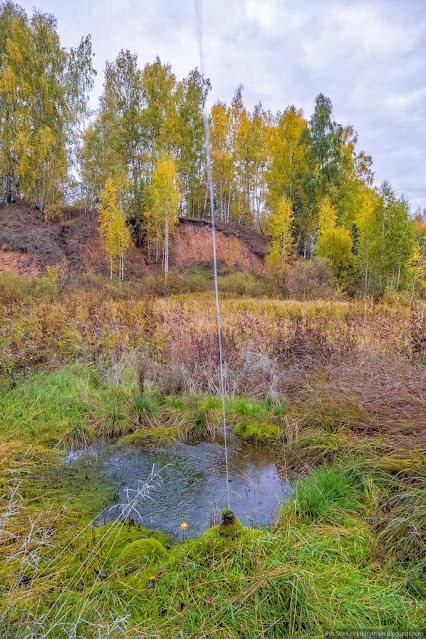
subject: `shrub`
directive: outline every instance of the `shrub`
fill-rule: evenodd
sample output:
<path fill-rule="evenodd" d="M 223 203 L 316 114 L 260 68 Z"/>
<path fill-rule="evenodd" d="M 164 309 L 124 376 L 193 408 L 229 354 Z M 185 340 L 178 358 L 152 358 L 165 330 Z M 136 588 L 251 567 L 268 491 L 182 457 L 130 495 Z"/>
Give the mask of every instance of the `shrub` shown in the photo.
<path fill-rule="evenodd" d="M 287 296 L 293 299 L 302 300 L 329 299 L 335 297 L 336 293 L 335 281 L 332 267 L 330 261 L 326 258 L 316 257 L 311 261 L 303 260 L 295 262 L 288 270 L 286 281 Z"/>
<path fill-rule="evenodd" d="M 43 278 L 35 278 L 29 279 L 20 277 L 13 272 L 5 272 L 0 274 L 0 303 L 5 304 L 9 304 L 13 302 L 27 303 L 37 301 L 41 298 L 53 299 L 57 293 L 56 283 L 47 277 Z"/>
<path fill-rule="evenodd" d="M 266 280 L 246 272 L 235 272 L 225 276 L 219 276 L 218 281 L 218 287 L 221 292 L 237 295 L 242 295 L 250 297 L 263 297 L 271 295 L 271 288 L 270 283 Z"/>
<path fill-rule="evenodd" d="M 355 266 L 355 257 L 352 252 L 353 242 L 349 232 L 344 226 L 339 226 L 334 228 L 329 228 L 323 231 L 319 236 L 316 243 L 316 251 L 318 256 L 324 257 L 330 260 L 335 275 L 342 286 L 346 286 L 351 280 Z"/>
<path fill-rule="evenodd" d="M 412 296 L 409 291 L 402 291 L 398 292 L 392 288 L 387 287 L 384 292 L 383 296 L 382 296 L 380 301 L 385 304 L 389 306 L 400 307 L 409 307 L 413 304 L 413 300 Z"/>

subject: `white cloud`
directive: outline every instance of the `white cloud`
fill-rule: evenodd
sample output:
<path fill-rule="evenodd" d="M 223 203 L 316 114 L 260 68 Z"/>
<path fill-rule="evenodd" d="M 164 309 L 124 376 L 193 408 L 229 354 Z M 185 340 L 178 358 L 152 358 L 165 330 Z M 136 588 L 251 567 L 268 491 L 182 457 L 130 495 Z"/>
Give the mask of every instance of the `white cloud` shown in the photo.
<path fill-rule="evenodd" d="M 269 31 L 275 31 L 277 28 L 282 16 L 282 5 L 279 7 L 277 0 L 247 0 L 244 4 L 245 15 L 248 20 L 254 23 L 264 30 Z"/>

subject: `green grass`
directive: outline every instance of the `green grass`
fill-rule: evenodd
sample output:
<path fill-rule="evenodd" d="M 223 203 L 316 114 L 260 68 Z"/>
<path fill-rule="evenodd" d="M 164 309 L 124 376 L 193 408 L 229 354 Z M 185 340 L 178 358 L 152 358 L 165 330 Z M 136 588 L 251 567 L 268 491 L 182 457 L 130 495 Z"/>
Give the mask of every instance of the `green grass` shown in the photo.
<path fill-rule="evenodd" d="M 236 397 L 232 398 L 229 398 L 226 403 L 226 409 L 227 413 L 230 417 L 238 419 L 241 418 L 249 418 L 253 420 L 259 419 L 257 420 L 266 419 L 270 413 L 270 408 L 266 400 L 256 401 L 241 397 Z"/>
<path fill-rule="evenodd" d="M 168 408 L 179 411 L 185 411 L 188 406 L 188 401 L 186 397 L 182 396 L 176 396 L 172 395 L 165 397 L 161 398 L 161 405 Z"/>
<path fill-rule="evenodd" d="M 68 366 L 52 373 L 40 373 L 26 378 L 15 386 L 7 383 L 0 386 L 1 437 L 21 437 L 30 442 L 36 442 L 47 445 L 57 444 L 64 436 L 66 432 L 77 433 L 88 412 L 88 396 L 94 394 L 98 391 L 98 385 L 94 371 L 89 367 Z M 75 439 L 72 434 L 70 444 Z"/>
<path fill-rule="evenodd" d="M 124 378 L 118 386 L 105 379 L 100 379 L 99 372 L 92 366 L 87 364 L 83 366 L 69 365 L 53 372 L 43 372 L 20 379 L 15 385 L 6 382 L 0 385 L 0 413 L 2 420 L 0 434 L 0 439 L 7 437 L 22 437 L 31 442 L 36 442 L 43 445 L 81 448 L 99 440 L 119 437 L 131 432 L 139 427 L 138 416 L 155 416 L 157 409 L 155 397 L 141 397 L 136 394 L 136 383 Z"/>
<path fill-rule="evenodd" d="M 2 417 L 1 437 L 23 437 L 30 441 L 45 445 L 59 445 L 65 447 L 83 447 L 97 440 L 121 436 L 136 429 L 135 410 L 132 406 L 128 391 L 125 387 L 117 388 L 111 383 L 100 381 L 97 371 L 89 365 L 80 366 L 70 365 L 54 372 L 44 372 L 25 378 L 15 386 L 5 383 L 0 388 L 0 413 Z"/>
<path fill-rule="evenodd" d="M 327 630 L 381 628 L 400 630 L 421 628 L 426 621 L 423 607 L 406 588 L 404 571 L 393 566 L 383 551 L 379 561 L 375 551 L 375 538 L 366 515 L 370 506 L 368 490 L 357 474 L 349 468 L 333 467 L 316 471 L 297 485 L 294 498 L 282 512 L 278 523 L 268 530 L 243 529 L 233 536 L 219 536 L 214 528 L 203 538 L 185 541 L 151 556 L 147 559 L 132 552 L 134 545 L 152 537 L 165 546 L 169 542 L 165 536 L 131 524 L 109 524 L 87 532 L 74 540 L 64 556 L 59 553 L 69 539 L 69 530 L 64 539 L 57 535 L 52 539 L 58 559 L 39 568 L 46 577 L 27 598 L 25 606 L 38 611 L 39 616 L 45 615 L 45 628 L 52 628 L 60 608 L 66 623 L 76 620 L 80 610 L 85 621 L 75 627 L 84 637 L 95 637 L 101 619 L 110 618 L 109 611 L 116 610 L 118 604 L 130 614 L 126 636 L 137 637 L 141 627 L 146 636 L 159 636 L 172 639 L 182 633 L 186 637 L 294 637 L 323 636 Z M 13 629 L 24 612 L 18 599 L 10 611 Z M 119 558 L 131 553 L 131 561 L 123 572 Z M 11 583 L 2 572 L 0 579 L 10 589 Z M 51 636 L 60 639 L 62 631 L 59 627 Z M 32 568 L 28 568 L 25 574 L 30 578 Z M 52 549 L 46 551 L 52 559 Z"/>
<path fill-rule="evenodd" d="M 294 499 L 299 519 L 305 521 L 332 522 L 346 513 L 358 513 L 362 511 L 365 498 L 365 491 L 363 479 L 361 473 L 346 467 L 334 466 L 330 467 L 322 467 L 315 472 L 314 479 L 308 477 L 297 481 Z"/>
<path fill-rule="evenodd" d="M 185 395 L 161 397 L 155 384 L 147 384 L 144 396 L 138 394 L 134 369 L 130 365 L 121 377 L 119 385 L 110 381 L 108 371 L 101 376 L 95 366 L 87 364 L 80 366 L 71 364 L 53 372 L 42 372 L 22 378 L 14 385 L 5 381 L 0 387 L 0 413 L 2 420 L 0 439 L 13 437 L 24 438 L 28 441 L 48 446 L 73 447 L 84 447 L 100 440 L 122 437 L 146 426 L 155 427 L 170 426 L 181 430 L 182 434 L 189 433 L 200 436 L 212 435 L 220 428 L 222 420 L 222 399 L 214 394 L 191 397 Z M 268 424 L 285 412 L 282 405 L 266 400 L 256 401 L 241 397 L 231 397 L 226 400 L 227 418 L 233 423 L 261 421 L 265 429 L 275 427 Z"/>
<path fill-rule="evenodd" d="M 0 484 L 5 495 L 14 481 L 24 479 L 17 502 L 3 525 L 10 535 L 0 548 L 7 561 L 0 562 L 0 625 L 0 638 L 31 636 L 26 628 L 35 618 L 53 639 L 61 639 L 65 627 L 70 636 L 106 637 L 113 618 L 129 616 L 122 630 L 110 636 L 171 638 L 180 637 L 259 638 L 324 636 L 327 630 L 381 628 L 404 630 L 425 627 L 425 562 L 426 483 L 423 452 L 404 439 L 386 438 L 385 426 L 393 420 L 381 421 L 381 429 L 369 429 L 368 415 L 351 395 L 341 402 L 307 384 L 302 390 L 305 394 L 293 407 L 283 398 L 279 401 L 234 396 L 226 399 L 227 419 L 253 440 L 268 431 L 286 438 L 286 462 L 291 470 L 305 474 L 295 481 L 294 495 L 272 528 L 260 530 L 245 529 L 233 538 L 218 538 L 214 529 L 202 539 L 172 545 L 169 537 L 127 522 L 92 528 L 90 521 L 112 501 L 112 488 L 97 480 L 94 461 L 87 457 L 59 472 L 58 459 L 64 447 L 85 445 L 109 437 L 122 437 L 121 443 L 145 446 L 168 443 L 189 432 L 203 437 L 221 426 L 221 399 L 214 395 L 161 395 L 154 382 L 146 383 L 144 396 L 139 396 L 134 361 L 116 378 L 117 368 L 69 365 L 53 372 L 38 373 L 0 386 Z M 154 538 L 166 548 L 163 555 L 150 558 L 150 565 L 132 559 L 131 570 L 121 571 L 117 557 L 131 544 L 142 538 Z M 25 577 L 25 589 L 18 581 Z M 0 502 L 4 512 L 6 498 Z"/>
<path fill-rule="evenodd" d="M 143 396 L 137 395 L 134 399 L 134 404 L 135 410 L 143 415 L 156 416 L 157 412 L 157 404 L 153 397 Z"/>

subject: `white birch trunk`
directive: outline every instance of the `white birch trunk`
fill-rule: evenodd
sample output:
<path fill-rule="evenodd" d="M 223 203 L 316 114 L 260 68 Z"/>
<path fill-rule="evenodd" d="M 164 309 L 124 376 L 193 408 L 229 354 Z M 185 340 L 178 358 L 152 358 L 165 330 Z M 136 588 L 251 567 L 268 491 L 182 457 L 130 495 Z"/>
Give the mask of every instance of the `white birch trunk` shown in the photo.
<path fill-rule="evenodd" d="M 169 244 L 168 221 L 168 217 L 166 213 L 165 220 L 165 244 L 164 259 L 165 277 L 165 281 L 167 281 L 167 277 L 169 268 L 168 256 Z"/>

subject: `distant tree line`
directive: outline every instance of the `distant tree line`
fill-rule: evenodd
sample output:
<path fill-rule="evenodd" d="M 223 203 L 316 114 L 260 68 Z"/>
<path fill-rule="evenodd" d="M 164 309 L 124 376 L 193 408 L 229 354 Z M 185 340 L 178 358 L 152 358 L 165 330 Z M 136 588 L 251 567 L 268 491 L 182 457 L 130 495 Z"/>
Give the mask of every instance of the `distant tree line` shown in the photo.
<path fill-rule="evenodd" d="M 67 195 L 75 168 L 77 151 L 81 137 L 81 128 L 86 118 L 89 94 L 93 83 L 92 50 L 90 36 L 84 37 L 76 48 L 66 49 L 61 46 L 55 17 L 36 11 L 30 19 L 21 7 L 10 2 L 0 4 L 0 180 L 1 198 L 6 205 L 18 197 L 23 197 L 42 211 L 60 204 Z"/>
<path fill-rule="evenodd" d="M 124 272 L 124 253 L 129 243 L 129 219 L 142 230 L 150 259 L 163 262 L 167 274 L 169 237 L 179 216 L 205 217 L 208 213 L 208 192 L 204 144 L 203 111 L 211 83 L 195 69 L 180 81 L 159 58 L 140 69 L 136 55 L 122 49 L 115 60 L 106 64 L 103 89 L 97 113 L 87 111 L 94 74 L 90 36 L 84 37 L 76 48 L 66 49 L 61 45 L 54 16 L 36 11 L 29 18 L 23 9 L 9 1 L 0 3 L 0 194 L 5 206 L 21 196 L 47 215 L 71 200 L 99 209 L 102 235 L 113 266 L 117 263 L 120 280 Z M 331 100 L 319 94 L 310 120 L 294 105 L 274 114 L 257 104 L 250 113 L 244 105 L 242 87 L 238 86 L 230 106 L 218 101 L 209 112 L 215 213 L 220 221 L 241 223 L 268 235 L 271 239 L 267 262 L 284 292 L 287 264 L 298 255 L 309 259 L 316 255 L 329 259 L 342 288 L 379 294 L 389 289 L 425 292 L 426 250 L 426 211 L 411 215 L 408 200 L 397 196 L 387 181 L 378 188 L 373 185 L 372 158 L 356 148 L 358 136 L 351 125 L 343 126 L 334 121 Z"/>

